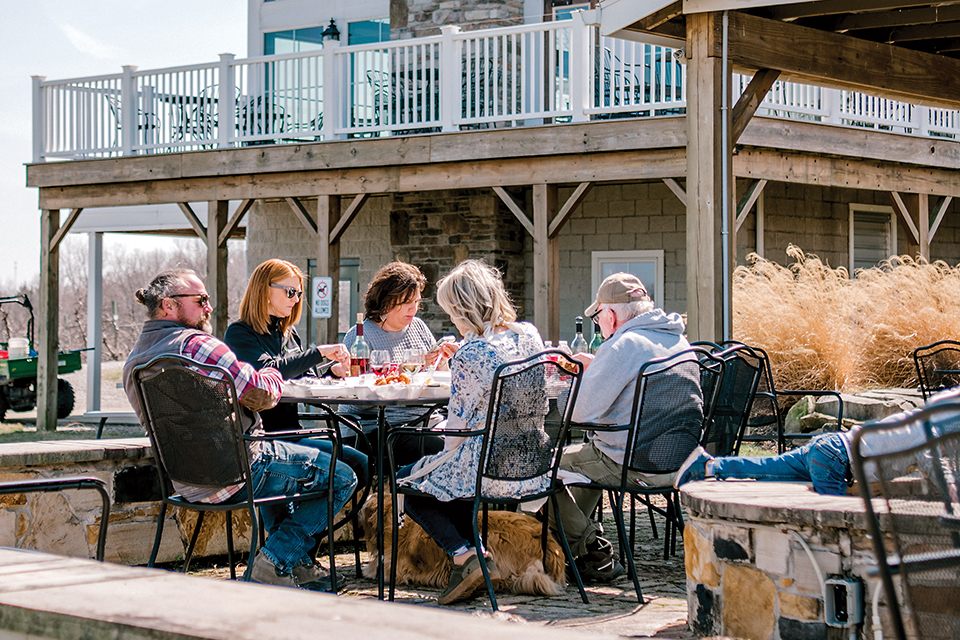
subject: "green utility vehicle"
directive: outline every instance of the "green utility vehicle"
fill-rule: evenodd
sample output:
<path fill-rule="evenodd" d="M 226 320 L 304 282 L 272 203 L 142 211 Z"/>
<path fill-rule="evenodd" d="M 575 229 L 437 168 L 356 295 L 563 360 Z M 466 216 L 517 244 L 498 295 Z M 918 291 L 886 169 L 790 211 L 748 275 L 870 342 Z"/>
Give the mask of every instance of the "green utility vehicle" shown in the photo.
<path fill-rule="evenodd" d="M 32 306 L 26 294 L 8 297 L 0 297 L 0 304 L 19 304 L 29 312 L 30 316 L 27 327 L 30 350 L 28 356 L 0 358 L 0 422 L 4 419 L 8 409 L 17 412 L 29 411 L 35 408 L 37 400 L 37 375 L 38 357 L 33 349 L 34 339 L 34 315 Z M 67 381 L 58 378 L 58 401 L 57 414 L 58 418 L 66 418 L 74 408 L 75 397 L 73 388 Z M 81 369 L 80 350 L 60 352 L 58 358 L 58 374 L 70 373 Z M 0 343 L 0 350 L 7 351 L 7 343 Z"/>

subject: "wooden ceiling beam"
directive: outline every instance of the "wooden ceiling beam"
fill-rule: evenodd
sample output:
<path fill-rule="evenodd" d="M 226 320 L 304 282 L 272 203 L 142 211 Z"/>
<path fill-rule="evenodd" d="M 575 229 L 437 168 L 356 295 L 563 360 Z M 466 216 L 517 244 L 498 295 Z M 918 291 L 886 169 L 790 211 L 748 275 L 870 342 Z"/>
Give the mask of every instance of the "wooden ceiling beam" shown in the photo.
<path fill-rule="evenodd" d="M 734 66 L 755 71 L 759 69 L 777 69 L 787 77 L 803 82 L 859 91 L 912 103 L 947 108 L 960 108 L 960 60 L 878 43 L 754 16 L 733 11 L 730 15 L 728 47 L 730 60 Z M 720 19 L 717 14 L 711 34 L 713 39 L 711 49 L 718 52 L 722 49 Z"/>
<path fill-rule="evenodd" d="M 632 24 L 630 28 L 636 30 L 652 31 L 671 20 L 683 14 L 682 0 L 677 1 L 651 14 Z"/>
<path fill-rule="evenodd" d="M 772 19 L 784 21 L 790 21 L 812 16 L 833 15 L 848 13 L 873 12 L 927 6 L 932 5 L 932 0 L 820 0 L 767 8 L 763 9 L 763 15 Z M 946 2 L 942 4 L 955 4 L 955 2 Z"/>
<path fill-rule="evenodd" d="M 927 7 L 894 11 L 862 13 L 852 14 L 826 18 L 818 22 L 804 21 L 803 25 L 838 32 L 844 32 L 880 28 L 893 28 L 908 25 L 929 24 L 942 21 L 951 21 L 960 19 L 960 4 L 952 6 L 940 7 Z"/>

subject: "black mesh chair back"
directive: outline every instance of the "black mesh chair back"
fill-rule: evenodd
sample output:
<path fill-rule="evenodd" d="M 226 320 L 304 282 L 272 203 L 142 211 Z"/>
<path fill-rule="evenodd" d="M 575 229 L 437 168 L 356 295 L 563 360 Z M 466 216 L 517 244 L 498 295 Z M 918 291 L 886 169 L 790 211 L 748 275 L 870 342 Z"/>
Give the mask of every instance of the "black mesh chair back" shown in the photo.
<path fill-rule="evenodd" d="M 725 361 L 722 381 L 717 392 L 711 420 L 706 422 L 700 444 L 712 454 L 716 456 L 738 455 L 743 436 L 747 427 L 759 382 L 763 374 L 763 364 L 760 357 L 751 349 L 743 345 L 733 345 L 713 355 Z"/>
<path fill-rule="evenodd" d="M 960 638 L 960 473 L 960 400 L 933 404 L 918 413 L 896 421 L 866 425 L 855 434 L 852 445 L 854 470 L 866 508 L 868 529 L 872 538 L 892 623 L 899 638 Z"/>
<path fill-rule="evenodd" d="M 201 367 L 186 359 L 170 357 L 156 363 L 154 368 L 138 372 L 141 402 L 147 421 L 146 427 L 166 476 L 174 482 L 206 487 L 224 487 L 244 482 L 247 472 L 239 413 L 246 410 L 239 404 L 233 380 L 226 371 L 217 367 Z"/>
<path fill-rule="evenodd" d="M 563 417 L 560 427 L 568 421 L 579 386 L 579 371 L 569 372 L 552 359 L 560 356 L 545 352 L 530 358 L 501 365 L 495 373 L 488 407 L 484 448 L 479 467 L 478 500 L 496 501 L 496 495 L 484 491 L 489 480 L 519 481 L 532 479 L 552 473 L 556 468 L 561 432 L 554 429 L 546 430 L 545 419 L 550 410 L 550 398 L 556 399 L 558 413 Z"/>
<path fill-rule="evenodd" d="M 921 392 L 925 400 L 938 391 L 960 385 L 960 342 L 949 340 L 943 340 L 914 350 L 913 355 Z"/>
<path fill-rule="evenodd" d="M 701 378 L 707 380 L 709 393 L 715 394 L 723 388 L 725 373 L 718 373 L 724 364 L 716 357 L 698 349 L 689 349 L 665 358 L 651 360 L 642 366 L 638 376 L 624 465 L 624 486 L 627 486 L 626 475 L 629 470 L 655 474 L 675 472 L 699 442 L 705 426 L 704 405 Z"/>

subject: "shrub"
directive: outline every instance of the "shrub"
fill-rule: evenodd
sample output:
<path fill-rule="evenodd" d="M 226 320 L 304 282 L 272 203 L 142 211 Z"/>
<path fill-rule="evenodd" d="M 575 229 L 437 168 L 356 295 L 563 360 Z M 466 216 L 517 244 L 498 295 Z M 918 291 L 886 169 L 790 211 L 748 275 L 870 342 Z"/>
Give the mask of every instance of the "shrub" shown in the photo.
<path fill-rule="evenodd" d="M 754 254 L 747 256 L 748 265 L 736 268 L 733 278 L 733 334 L 737 340 L 764 348 L 770 356 L 778 388 L 830 389 L 851 392 L 880 387 L 913 387 L 918 385 L 912 359 L 912 349 L 943 339 L 960 339 L 960 266 L 952 267 L 941 261 L 930 263 L 905 256 L 892 257 L 874 268 L 858 271 L 852 280 L 844 267 L 833 268 L 791 244 L 786 253 L 797 261 L 786 268 Z"/>

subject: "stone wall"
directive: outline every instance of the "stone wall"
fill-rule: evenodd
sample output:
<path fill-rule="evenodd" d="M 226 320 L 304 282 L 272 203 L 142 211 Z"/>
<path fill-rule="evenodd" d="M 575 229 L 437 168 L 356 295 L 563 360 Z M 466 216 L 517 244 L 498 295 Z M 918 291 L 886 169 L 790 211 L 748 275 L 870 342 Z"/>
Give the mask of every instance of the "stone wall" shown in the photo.
<path fill-rule="evenodd" d="M 105 481 L 112 502 L 104 557 L 106 561 L 131 565 L 146 565 L 154 542 L 160 495 L 158 480 L 147 438 L 128 439 L 32 442 L 0 444 L 0 482 L 75 476 L 92 476 Z M 19 547 L 76 557 L 95 558 L 102 513 L 100 495 L 93 491 L 70 490 L 56 493 L 34 493 L 0 496 L 0 547 Z M 192 534 L 197 512 L 174 509 L 167 512 L 163 536 L 157 562 L 172 562 L 182 557 Z M 224 513 L 208 513 L 195 550 L 195 557 L 225 555 L 226 551 Z M 249 548 L 250 518 L 241 510 L 233 515 L 235 549 L 242 551 Z"/>
<path fill-rule="evenodd" d="M 490 0 L 478 3 L 466 0 L 391 0 L 391 38 L 400 39 L 432 36 L 440 34 L 439 27 L 445 25 L 458 25 L 465 31 L 521 24 L 523 20 L 523 0 Z"/>
<path fill-rule="evenodd" d="M 875 580 L 867 576 L 874 559 L 872 544 L 866 534 L 862 500 L 855 496 L 820 496 L 804 483 L 744 482 L 695 482 L 684 487 L 682 499 L 688 515 L 684 533 L 684 548 L 690 628 L 697 637 L 720 635 L 756 640 L 844 639 L 850 637 L 850 630 L 826 625 L 821 580 L 840 575 L 858 579 L 864 586 L 864 624 L 856 628 L 858 638 L 874 638 L 870 614 Z M 881 602 L 880 617 L 885 636 L 893 637 L 885 602 Z M 815 567 L 801 541 L 806 542 L 816 562 Z"/>

